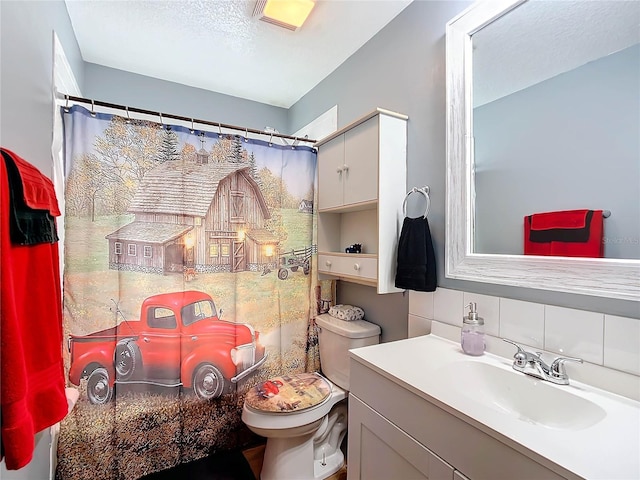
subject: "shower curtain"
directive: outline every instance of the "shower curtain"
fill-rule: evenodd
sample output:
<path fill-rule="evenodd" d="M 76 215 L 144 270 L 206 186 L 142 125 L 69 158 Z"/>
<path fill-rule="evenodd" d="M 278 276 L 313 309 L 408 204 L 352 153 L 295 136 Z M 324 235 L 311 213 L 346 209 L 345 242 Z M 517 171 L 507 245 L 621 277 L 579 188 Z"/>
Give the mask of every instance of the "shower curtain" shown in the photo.
<path fill-rule="evenodd" d="M 64 119 L 65 178 L 65 233 L 64 301 L 65 365 L 70 384 L 80 389 L 80 400 L 61 426 L 56 474 L 57 479 L 133 479 L 214 453 L 244 446 L 256 438 L 242 424 L 240 414 L 247 390 L 275 375 L 319 370 L 314 315 L 333 301 L 334 286 L 314 280 L 316 256 L 314 210 L 316 155 L 311 147 L 278 145 L 269 142 L 98 113 L 76 106 L 62 111 Z"/>

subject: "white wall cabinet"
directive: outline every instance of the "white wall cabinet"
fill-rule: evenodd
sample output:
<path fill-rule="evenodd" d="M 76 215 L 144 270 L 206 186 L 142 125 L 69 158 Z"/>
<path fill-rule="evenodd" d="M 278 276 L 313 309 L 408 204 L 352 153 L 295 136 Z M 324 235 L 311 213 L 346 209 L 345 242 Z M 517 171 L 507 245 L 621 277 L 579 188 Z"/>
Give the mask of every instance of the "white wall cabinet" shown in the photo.
<path fill-rule="evenodd" d="M 565 477 L 446 411 L 446 405 L 437 405 L 428 401 L 369 366 L 359 361 L 351 354 L 350 365 L 349 423 L 347 475 L 349 480 L 364 480 L 389 478 L 441 480 L 529 479 L 544 480 L 558 480 L 575 477 L 570 475 Z"/>
<path fill-rule="evenodd" d="M 406 168 L 407 116 L 381 109 L 377 109 L 317 143 L 318 151 L 318 270 L 322 274 L 343 280 L 377 287 L 377 293 L 401 292 L 395 286 L 396 248 L 402 224 L 402 205 L 406 191 Z M 345 253 L 345 248 L 356 243 L 362 245 L 362 254 Z"/>

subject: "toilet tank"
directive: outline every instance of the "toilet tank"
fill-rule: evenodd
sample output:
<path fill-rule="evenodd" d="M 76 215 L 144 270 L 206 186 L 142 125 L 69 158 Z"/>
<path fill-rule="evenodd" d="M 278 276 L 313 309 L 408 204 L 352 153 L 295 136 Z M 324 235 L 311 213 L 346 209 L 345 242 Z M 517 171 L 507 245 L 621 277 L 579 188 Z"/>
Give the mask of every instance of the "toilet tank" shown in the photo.
<path fill-rule="evenodd" d="M 335 318 L 328 314 L 324 314 L 316 316 L 316 323 L 318 327 L 318 340 L 322 374 L 344 390 L 349 391 L 349 349 L 378 344 L 380 338 L 381 330 L 379 326 L 364 320 L 348 321 Z"/>

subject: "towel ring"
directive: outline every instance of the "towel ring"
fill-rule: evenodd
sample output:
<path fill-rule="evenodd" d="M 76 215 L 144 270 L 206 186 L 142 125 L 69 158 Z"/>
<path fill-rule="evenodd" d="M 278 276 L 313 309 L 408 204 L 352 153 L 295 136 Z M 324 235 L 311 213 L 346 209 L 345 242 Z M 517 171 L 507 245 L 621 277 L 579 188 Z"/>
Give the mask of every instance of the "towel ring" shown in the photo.
<path fill-rule="evenodd" d="M 426 206 L 423 218 L 427 217 L 430 207 L 430 198 L 429 193 L 430 189 L 428 185 L 420 188 L 414 187 L 409 191 L 407 193 L 404 199 L 403 206 L 403 215 L 406 216 L 406 204 L 409 196 L 413 193 L 419 193 L 423 194 L 426 200 Z"/>

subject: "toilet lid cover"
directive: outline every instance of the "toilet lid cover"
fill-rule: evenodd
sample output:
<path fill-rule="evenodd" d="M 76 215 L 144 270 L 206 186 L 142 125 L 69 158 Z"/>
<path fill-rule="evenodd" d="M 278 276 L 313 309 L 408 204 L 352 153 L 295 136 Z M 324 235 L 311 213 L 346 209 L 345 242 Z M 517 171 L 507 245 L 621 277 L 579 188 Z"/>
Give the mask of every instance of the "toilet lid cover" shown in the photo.
<path fill-rule="evenodd" d="M 292 413 L 308 409 L 323 403 L 331 393 L 331 386 L 327 380 L 317 373 L 302 373 L 275 377 L 260 383 L 248 391 L 245 402 L 250 407 L 256 410 L 273 413 Z"/>

